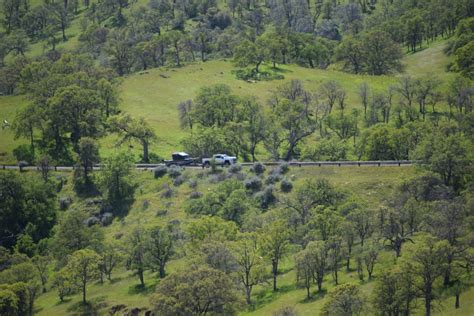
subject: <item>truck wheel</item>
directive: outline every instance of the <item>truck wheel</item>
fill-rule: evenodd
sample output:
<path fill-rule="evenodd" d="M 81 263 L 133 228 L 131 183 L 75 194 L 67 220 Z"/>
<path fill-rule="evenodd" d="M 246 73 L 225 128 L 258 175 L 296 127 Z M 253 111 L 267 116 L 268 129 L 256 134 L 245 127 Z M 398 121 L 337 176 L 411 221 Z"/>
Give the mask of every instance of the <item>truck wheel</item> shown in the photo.
<path fill-rule="evenodd" d="M 223 163 L 227 166 L 230 166 L 230 161 L 225 161 L 225 163 Z"/>
<path fill-rule="evenodd" d="M 204 165 L 206 168 L 210 167 L 210 163 L 209 162 L 205 162 Z"/>

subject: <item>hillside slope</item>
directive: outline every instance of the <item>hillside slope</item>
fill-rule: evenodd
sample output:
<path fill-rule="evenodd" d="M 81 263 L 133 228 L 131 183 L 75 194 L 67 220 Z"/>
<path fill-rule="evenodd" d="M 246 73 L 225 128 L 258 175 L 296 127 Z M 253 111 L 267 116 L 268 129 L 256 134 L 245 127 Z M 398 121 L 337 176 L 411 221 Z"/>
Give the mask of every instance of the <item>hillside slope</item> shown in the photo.
<path fill-rule="evenodd" d="M 124 77 L 121 86 L 121 109 L 135 117 L 143 117 L 150 122 L 160 139 L 151 147 L 151 151 L 163 157 L 168 157 L 170 152 L 181 149 L 180 142 L 188 133 L 180 129 L 177 108 L 179 102 L 195 97 L 201 87 L 214 84 L 221 83 L 229 85 L 234 93 L 241 96 L 257 96 L 264 104 L 272 91 L 280 84 L 295 79 L 301 80 L 309 91 L 316 91 L 321 83 L 330 80 L 334 80 L 341 84 L 348 92 L 347 103 L 349 108 L 359 106 L 359 100 L 357 95 L 358 87 L 362 82 L 366 82 L 375 90 L 384 90 L 391 84 L 396 82 L 396 76 L 377 76 L 355 75 L 337 71 L 305 68 L 294 65 L 280 65 L 280 71 L 285 76 L 285 80 L 266 81 L 251 83 L 236 79 L 232 71 L 236 67 L 229 61 L 219 60 L 190 64 L 180 68 L 157 68 Z M 455 75 L 446 72 L 446 66 L 449 62 L 449 58 L 443 53 L 443 48 L 447 41 L 440 41 L 420 52 L 404 56 L 405 73 L 415 76 L 434 74 L 447 82 Z M 0 119 L 12 122 L 17 111 L 28 102 L 24 96 L 0 96 Z M 15 163 L 14 158 L 11 153 L 12 149 L 25 140 L 12 140 L 14 135 L 11 129 L 0 129 L 0 163 Z M 102 149 L 102 156 L 114 148 L 114 135 L 101 140 Z M 140 151 L 136 148 L 132 150 L 138 155 Z"/>

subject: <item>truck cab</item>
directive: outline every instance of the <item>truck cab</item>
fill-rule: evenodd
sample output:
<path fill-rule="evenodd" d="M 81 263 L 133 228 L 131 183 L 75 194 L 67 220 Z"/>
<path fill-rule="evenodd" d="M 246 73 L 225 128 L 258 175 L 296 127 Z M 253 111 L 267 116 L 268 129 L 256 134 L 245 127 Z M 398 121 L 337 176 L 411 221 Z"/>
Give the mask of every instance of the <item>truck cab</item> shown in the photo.
<path fill-rule="evenodd" d="M 225 154 L 216 154 L 211 158 L 203 158 L 202 161 L 203 165 L 208 167 L 211 163 L 212 160 L 213 162 L 214 160 L 215 164 L 224 166 L 225 165 L 231 165 L 236 163 L 237 162 L 237 158 L 233 156 L 229 156 Z"/>

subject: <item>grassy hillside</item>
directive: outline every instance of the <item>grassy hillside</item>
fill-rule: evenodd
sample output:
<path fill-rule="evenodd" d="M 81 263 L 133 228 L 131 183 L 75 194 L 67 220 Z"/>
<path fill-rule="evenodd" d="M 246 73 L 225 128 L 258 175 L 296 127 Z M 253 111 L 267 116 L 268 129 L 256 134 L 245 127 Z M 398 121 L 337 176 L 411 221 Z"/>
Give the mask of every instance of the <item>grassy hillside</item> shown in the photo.
<path fill-rule="evenodd" d="M 295 179 L 296 186 L 309 178 L 324 178 L 329 180 L 335 187 L 348 195 L 354 195 L 363 201 L 370 209 L 377 209 L 399 183 L 423 172 L 414 167 L 293 167 L 288 174 Z M 173 198 L 163 199 L 160 192 L 164 183 L 172 181 L 166 176 L 158 180 L 153 178 L 151 172 L 143 171 L 137 173 L 138 188 L 135 201 L 128 215 L 121 219 L 115 219 L 113 224 L 105 228 L 106 239 L 113 239 L 120 234 L 126 235 L 134 226 L 148 227 L 158 224 L 164 224 L 177 219 L 182 225 L 191 219 L 183 210 L 182 205 L 192 190 L 185 183 L 176 189 Z M 288 255 L 282 263 L 279 284 L 280 290 L 276 293 L 271 290 L 271 282 L 255 288 L 252 298 L 255 304 L 254 308 L 242 312 L 242 315 L 271 315 L 273 311 L 285 306 L 294 306 L 300 315 L 317 315 L 325 301 L 324 295 L 316 296 L 307 302 L 305 290 L 296 287 L 292 255 Z M 114 305 L 125 304 L 129 310 L 136 307 L 146 310 L 149 306 L 149 296 L 153 293 L 155 284 L 159 282 L 155 274 L 149 272 L 145 274 L 146 289 L 138 288 L 138 278 L 123 268 L 119 268 L 113 274 L 113 281 L 102 284 L 97 283 L 91 286 L 88 291 L 89 298 L 92 303 L 89 312 L 107 313 Z M 40 296 L 36 304 L 39 315 L 51 315 L 76 314 L 84 311 L 80 304 L 81 298 L 79 294 L 70 297 L 64 303 L 60 303 L 55 290 L 51 290 Z M 452 307 L 454 303 L 452 297 L 440 305 L 437 314 L 461 315 L 469 315 L 473 308 L 474 290 L 470 290 L 461 296 L 461 309 L 454 311 Z M 364 294 L 370 298 L 373 282 L 359 282 L 354 265 L 349 273 L 341 269 L 340 283 L 348 282 L 359 284 Z M 219 184 L 211 183 L 205 173 L 198 181 L 197 190 L 202 192 L 217 189 Z M 394 260 L 392 252 L 384 252 L 374 274 L 375 278 L 384 271 L 384 266 Z M 186 268 L 186 258 L 175 258 L 167 268 L 168 274 Z M 73 196 L 76 205 L 85 202 L 74 195 L 69 184 L 61 194 Z M 194 169 L 185 171 L 184 176 L 188 178 L 194 178 L 205 171 Z M 325 293 L 334 286 L 331 276 L 327 275 L 324 285 Z M 70 178 L 72 174 L 64 174 Z"/>
<path fill-rule="evenodd" d="M 387 86 L 396 82 L 396 76 L 379 76 L 355 75 L 337 71 L 305 68 L 293 65 L 280 65 L 280 71 L 285 76 L 284 80 L 267 81 L 251 83 L 236 79 L 231 72 L 235 68 L 230 61 L 219 60 L 202 63 L 196 63 L 187 65 L 181 68 L 157 68 L 125 77 L 121 86 L 121 109 L 137 117 L 141 116 L 148 120 L 155 129 L 160 140 L 151 147 L 152 151 L 164 157 L 168 157 L 170 152 L 180 149 L 180 142 L 187 132 L 180 129 L 177 112 L 177 104 L 181 101 L 193 98 L 201 87 L 212 84 L 223 83 L 229 85 L 236 95 L 254 95 L 265 103 L 273 89 L 284 82 L 294 79 L 302 80 L 306 87 L 312 91 L 317 90 L 320 84 L 328 80 L 336 80 L 348 91 L 347 102 L 349 108 L 359 106 L 359 100 L 357 94 L 359 83 L 366 82 L 375 90 L 384 90 Z M 445 71 L 449 59 L 443 52 L 446 41 L 440 41 L 434 43 L 429 47 L 417 53 L 408 55 L 404 58 L 405 72 L 414 76 L 419 76 L 429 74 L 435 74 L 446 82 L 454 75 Z M 6 119 L 11 122 L 14 118 L 16 111 L 28 102 L 23 96 L 0 96 L 0 120 Z M 0 130 L 0 163 L 14 163 L 14 159 L 10 151 L 19 144 L 13 141 L 13 134 L 10 129 Z M 114 148 L 114 137 L 110 136 L 101 140 L 102 154 L 105 155 Z M 138 157 L 139 149 L 134 150 Z"/>

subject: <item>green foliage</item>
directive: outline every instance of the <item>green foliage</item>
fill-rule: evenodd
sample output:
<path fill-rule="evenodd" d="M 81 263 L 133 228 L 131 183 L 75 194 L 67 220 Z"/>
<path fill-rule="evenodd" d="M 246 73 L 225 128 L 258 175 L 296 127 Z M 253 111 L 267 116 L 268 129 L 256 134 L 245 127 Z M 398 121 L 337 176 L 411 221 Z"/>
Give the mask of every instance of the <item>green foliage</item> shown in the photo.
<path fill-rule="evenodd" d="M 18 305 L 18 298 L 13 291 L 12 291 L 8 289 L 3 289 L 1 290 L 0 291 L 0 311 L 2 315 L 10 316 L 17 315 Z"/>
<path fill-rule="evenodd" d="M 64 266 L 67 262 L 67 256 L 81 249 L 89 248 L 92 249 L 99 250 L 101 246 L 104 237 L 103 232 L 96 224 L 88 228 L 85 223 L 88 216 L 86 212 L 82 210 L 73 209 L 65 212 L 59 221 L 53 238 L 51 247 L 55 256 L 58 261 L 59 266 Z"/>
<path fill-rule="evenodd" d="M 371 298 L 373 304 L 376 309 L 387 314 L 392 313 L 409 313 L 414 307 L 414 303 L 416 292 L 416 288 L 414 287 L 413 278 L 410 274 L 398 269 L 393 269 L 381 274 L 375 285 L 375 287 Z"/>
<path fill-rule="evenodd" d="M 30 164 L 34 164 L 34 152 L 31 146 L 23 144 L 24 145 L 20 145 L 13 150 L 13 155 L 14 155 L 18 162 L 26 162 Z"/>
<path fill-rule="evenodd" d="M 455 58 L 455 63 L 456 69 L 454 70 L 460 71 L 462 75 L 472 80 L 474 79 L 473 58 L 472 52 L 473 50 L 474 28 L 474 18 L 470 17 L 462 20 L 459 22 L 456 29 L 454 38 L 450 44 L 450 53 L 454 54 Z"/>
<path fill-rule="evenodd" d="M 187 233 L 192 245 L 197 246 L 201 242 L 206 239 L 213 240 L 235 240 L 238 229 L 236 224 L 230 221 L 226 221 L 218 217 L 207 216 L 203 216 L 198 219 L 188 224 L 187 229 Z"/>
<path fill-rule="evenodd" d="M 87 286 L 90 282 L 95 280 L 99 278 L 99 269 L 100 257 L 95 251 L 88 249 L 83 249 L 75 252 L 68 257 L 68 262 L 65 268 L 67 272 L 68 276 L 71 280 L 72 284 L 78 288 L 82 291 L 82 302 L 85 304 L 87 301 Z"/>
<path fill-rule="evenodd" d="M 347 159 L 348 147 L 346 143 L 337 141 L 334 139 L 322 139 L 315 144 L 317 145 L 310 146 L 312 145 L 305 146 L 302 151 L 302 156 L 300 157 L 304 160 L 321 161 L 342 161 Z"/>
<path fill-rule="evenodd" d="M 264 81 L 277 80 L 281 80 L 285 78 L 284 75 L 278 73 L 274 71 L 261 71 L 261 70 L 257 72 L 255 69 L 236 69 L 238 70 L 233 70 L 233 74 L 235 74 L 236 78 L 240 80 L 249 81 Z"/>
<path fill-rule="evenodd" d="M 145 285 L 144 276 L 144 272 L 149 268 L 147 264 L 145 258 L 147 249 L 146 248 L 147 237 L 145 231 L 139 227 L 135 227 L 132 231 L 128 237 L 126 244 L 126 250 L 128 257 L 126 261 L 126 266 L 128 270 L 132 270 L 138 276 L 140 280 L 140 284 L 142 287 Z"/>
<path fill-rule="evenodd" d="M 128 205 L 133 201 L 135 188 L 134 182 L 131 177 L 132 173 L 131 156 L 124 153 L 117 153 L 116 155 L 106 159 L 102 163 L 99 178 L 99 182 L 102 193 L 106 199 L 107 203 L 115 209 L 119 213 L 127 209 Z"/>
<path fill-rule="evenodd" d="M 149 266 L 154 270 L 158 270 L 160 278 L 165 278 L 165 266 L 168 261 L 173 253 L 173 245 L 174 241 L 170 231 L 170 227 L 163 228 L 161 227 L 154 227 L 149 232 L 149 238 L 146 245 L 147 249 L 147 258 Z"/>
<path fill-rule="evenodd" d="M 0 243 L 10 248 L 14 246 L 19 235 L 28 227 L 28 235 L 36 242 L 43 238 L 48 237 L 51 229 L 55 222 L 56 218 L 56 213 L 55 192 L 50 184 L 46 184 L 35 177 L 23 177 L 15 173 L 3 172 L 0 175 L 0 191 L 2 195 L 0 202 Z"/>
<path fill-rule="evenodd" d="M 414 151 L 416 143 L 414 138 L 417 136 L 414 131 L 407 128 L 396 129 L 385 124 L 378 124 L 365 131 L 359 140 L 357 147 L 357 154 L 359 159 L 376 160 L 405 160 L 409 159 L 410 155 Z"/>
<path fill-rule="evenodd" d="M 434 132 L 420 144 L 414 156 L 422 161 L 428 169 L 440 175 L 445 185 L 452 186 L 457 190 L 461 189 L 466 182 L 468 173 L 466 173 L 472 166 L 472 144 L 461 135 L 451 134 L 446 135 L 439 132 Z"/>
<path fill-rule="evenodd" d="M 107 121 L 111 131 L 117 133 L 120 138 L 117 145 L 134 140 L 141 144 L 143 151 L 142 158 L 142 162 L 146 163 L 150 163 L 149 154 L 149 147 L 152 142 L 156 140 L 156 135 L 151 127 L 147 123 L 144 118 L 134 119 L 128 115 L 117 115 L 110 117 Z"/>
<path fill-rule="evenodd" d="M 352 284 L 344 284 L 337 287 L 329 293 L 328 299 L 324 305 L 322 310 L 321 315 L 357 315 L 363 313 L 365 301 L 357 286 Z"/>
<path fill-rule="evenodd" d="M 265 280 L 265 267 L 263 258 L 261 256 L 261 237 L 255 233 L 242 233 L 238 235 L 237 240 L 233 246 L 233 251 L 237 265 L 236 273 L 240 282 L 245 289 L 246 301 L 247 305 L 251 304 L 251 295 L 253 288 L 261 283 Z"/>
<path fill-rule="evenodd" d="M 76 289 L 69 274 L 69 273 L 70 272 L 63 268 L 55 274 L 52 285 L 56 290 L 59 298 L 61 302 L 63 302 L 66 296 L 71 294 L 75 292 Z"/>
<path fill-rule="evenodd" d="M 150 300 L 154 310 L 158 313 L 173 315 L 200 314 L 211 313 L 215 315 L 235 315 L 240 304 L 240 300 L 235 286 L 231 278 L 223 272 L 207 267 L 198 267 L 189 269 L 179 273 L 172 274 L 160 282 L 156 289 L 156 293 L 152 296 Z"/>
<path fill-rule="evenodd" d="M 77 193 L 92 192 L 94 191 L 94 186 L 90 177 L 90 173 L 92 173 L 93 167 L 96 164 L 100 161 L 99 149 L 95 140 L 88 137 L 83 137 L 79 142 L 78 155 L 77 159 L 76 168 L 74 172 L 74 187 Z"/>

